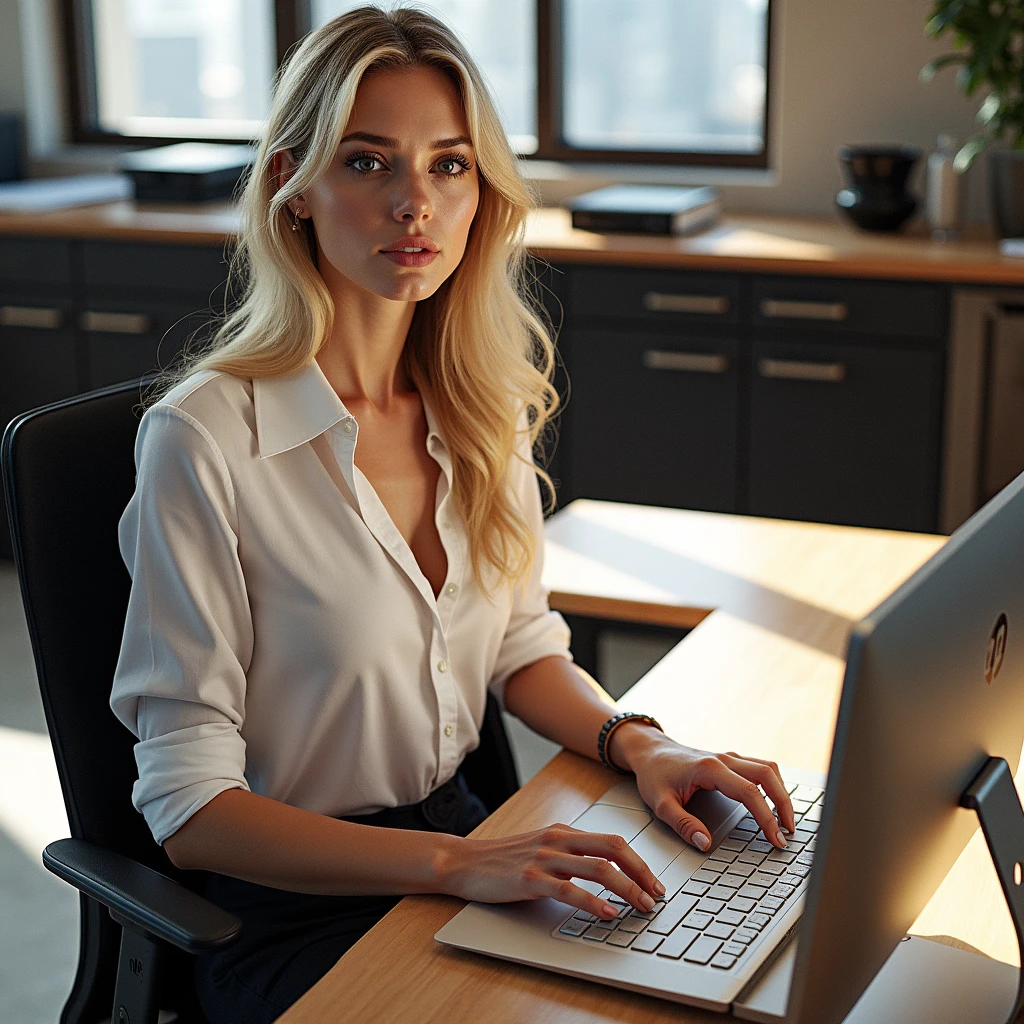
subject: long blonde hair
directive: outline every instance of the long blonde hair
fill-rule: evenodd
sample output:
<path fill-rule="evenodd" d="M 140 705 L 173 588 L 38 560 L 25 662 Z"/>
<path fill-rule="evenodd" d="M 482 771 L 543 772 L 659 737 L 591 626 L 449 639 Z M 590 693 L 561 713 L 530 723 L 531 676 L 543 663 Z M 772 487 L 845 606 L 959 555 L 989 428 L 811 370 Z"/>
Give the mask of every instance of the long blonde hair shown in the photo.
<path fill-rule="evenodd" d="M 305 38 L 280 72 L 268 123 L 241 198 L 243 228 L 231 261 L 230 281 L 241 293 L 241 303 L 227 315 L 214 335 L 212 347 L 186 358 L 173 375 L 174 381 L 205 368 L 252 379 L 287 375 L 307 367 L 330 336 L 336 309 L 316 265 L 317 251 L 311 220 L 303 233 L 292 232 L 288 201 L 307 189 L 327 171 L 346 128 L 361 78 L 370 70 L 431 66 L 446 73 L 460 91 L 481 181 L 479 203 L 461 264 L 431 297 L 418 303 L 403 352 L 415 387 L 431 401 L 453 463 L 453 498 L 467 530 L 474 573 L 483 587 L 485 563 L 496 569 L 498 580 L 513 586 L 530 574 L 537 542 L 508 485 L 509 470 L 524 441 L 533 452 L 560 400 L 551 382 L 554 354 L 549 324 L 529 295 L 530 273 L 523 240 L 526 217 L 534 204 L 479 71 L 454 33 L 427 13 L 408 6 L 387 11 L 367 6 L 342 14 Z M 289 149 L 298 165 L 288 182 L 280 186 L 272 166 L 274 154 Z M 530 462 L 551 497 L 555 491 L 548 473 Z"/>

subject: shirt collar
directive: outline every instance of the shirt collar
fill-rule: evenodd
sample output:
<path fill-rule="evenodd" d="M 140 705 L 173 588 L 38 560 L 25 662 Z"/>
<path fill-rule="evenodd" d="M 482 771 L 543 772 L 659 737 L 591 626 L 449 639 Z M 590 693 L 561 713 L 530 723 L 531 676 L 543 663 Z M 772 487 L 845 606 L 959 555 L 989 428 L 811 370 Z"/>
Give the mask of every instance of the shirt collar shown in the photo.
<path fill-rule="evenodd" d="M 288 451 L 319 436 L 336 423 L 348 418 L 350 414 L 326 378 L 317 362 L 313 361 L 298 372 L 286 376 L 270 378 L 255 378 L 253 384 L 256 430 L 260 457 L 265 458 Z"/>

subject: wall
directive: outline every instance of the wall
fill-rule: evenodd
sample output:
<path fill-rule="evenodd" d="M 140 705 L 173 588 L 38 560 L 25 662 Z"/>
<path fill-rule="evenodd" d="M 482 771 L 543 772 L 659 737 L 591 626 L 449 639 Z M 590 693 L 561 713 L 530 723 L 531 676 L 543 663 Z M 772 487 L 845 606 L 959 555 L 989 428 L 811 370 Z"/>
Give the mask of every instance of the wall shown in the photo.
<path fill-rule="evenodd" d="M 929 0 L 775 0 L 772 172 L 668 173 L 653 170 L 637 175 L 648 180 L 713 181 L 721 187 L 730 210 L 830 215 L 834 194 L 843 184 L 835 153 L 847 143 L 910 143 L 928 152 L 940 132 L 951 132 L 964 140 L 972 131 L 977 103 L 964 98 L 956 89 L 953 72 L 946 71 L 930 84 L 919 83 L 919 68 L 947 47 L 924 36 Z M 61 101 L 58 49 L 54 44 L 56 0 L 0 0 L 0 23 L 13 29 L 0 34 L 0 109 L 30 110 L 29 149 L 32 156 L 53 160 L 66 133 Z M 535 167 L 542 196 L 552 202 L 613 180 L 607 169 L 573 169 Z M 968 220 L 987 219 L 983 159 L 967 177 Z M 97 152 L 82 153 L 82 164 L 95 164 Z"/>

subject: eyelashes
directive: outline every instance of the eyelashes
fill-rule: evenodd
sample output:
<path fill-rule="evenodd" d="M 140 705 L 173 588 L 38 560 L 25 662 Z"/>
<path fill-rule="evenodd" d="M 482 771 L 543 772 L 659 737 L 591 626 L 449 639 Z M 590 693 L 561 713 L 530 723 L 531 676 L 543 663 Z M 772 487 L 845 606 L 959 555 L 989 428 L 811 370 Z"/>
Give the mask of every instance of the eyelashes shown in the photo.
<path fill-rule="evenodd" d="M 382 169 L 386 169 L 386 164 L 382 157 L 378 154 L 370 152 L 357 152 L 349 156 L 345 161 L 345 166 L 350 167 L 363 177 L 377 172 Z M 454 172 L 442 172 L 444 177 L 451 179 L 457 179 L 461 177 L 468 171 L 472 169 L 472 165 L 466 156 L 458 153 L 441 156 L 434 166 L 453 164 L 462 169 Z M 367 162 L 376 163 L 380 167 L 360 167 L 359 164 Z"/>

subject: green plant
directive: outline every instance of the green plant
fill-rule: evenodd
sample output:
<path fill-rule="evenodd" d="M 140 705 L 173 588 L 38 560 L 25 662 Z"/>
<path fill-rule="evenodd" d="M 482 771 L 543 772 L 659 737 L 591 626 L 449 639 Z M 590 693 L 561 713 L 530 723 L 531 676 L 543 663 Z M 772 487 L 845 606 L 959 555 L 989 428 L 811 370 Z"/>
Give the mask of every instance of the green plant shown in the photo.
<path fill-rule="evenodd" d="M 957 82 L 967 96 L 989 89 L 976 117 L 980 130 L 968 140 L 958 153 L 955 162 L 958 170 L 965 171 L 988 145 L 1009 135 L 1014 149 L 1024 150 L 1024 0 L 933 0 L 931 16 L 926 27 L 926 34 L 936 38 L 952 33 L 956 51 L 936 58 L 922 69 L 921 80 L 930 81 L 942 68 L 958 64 Z"/>

